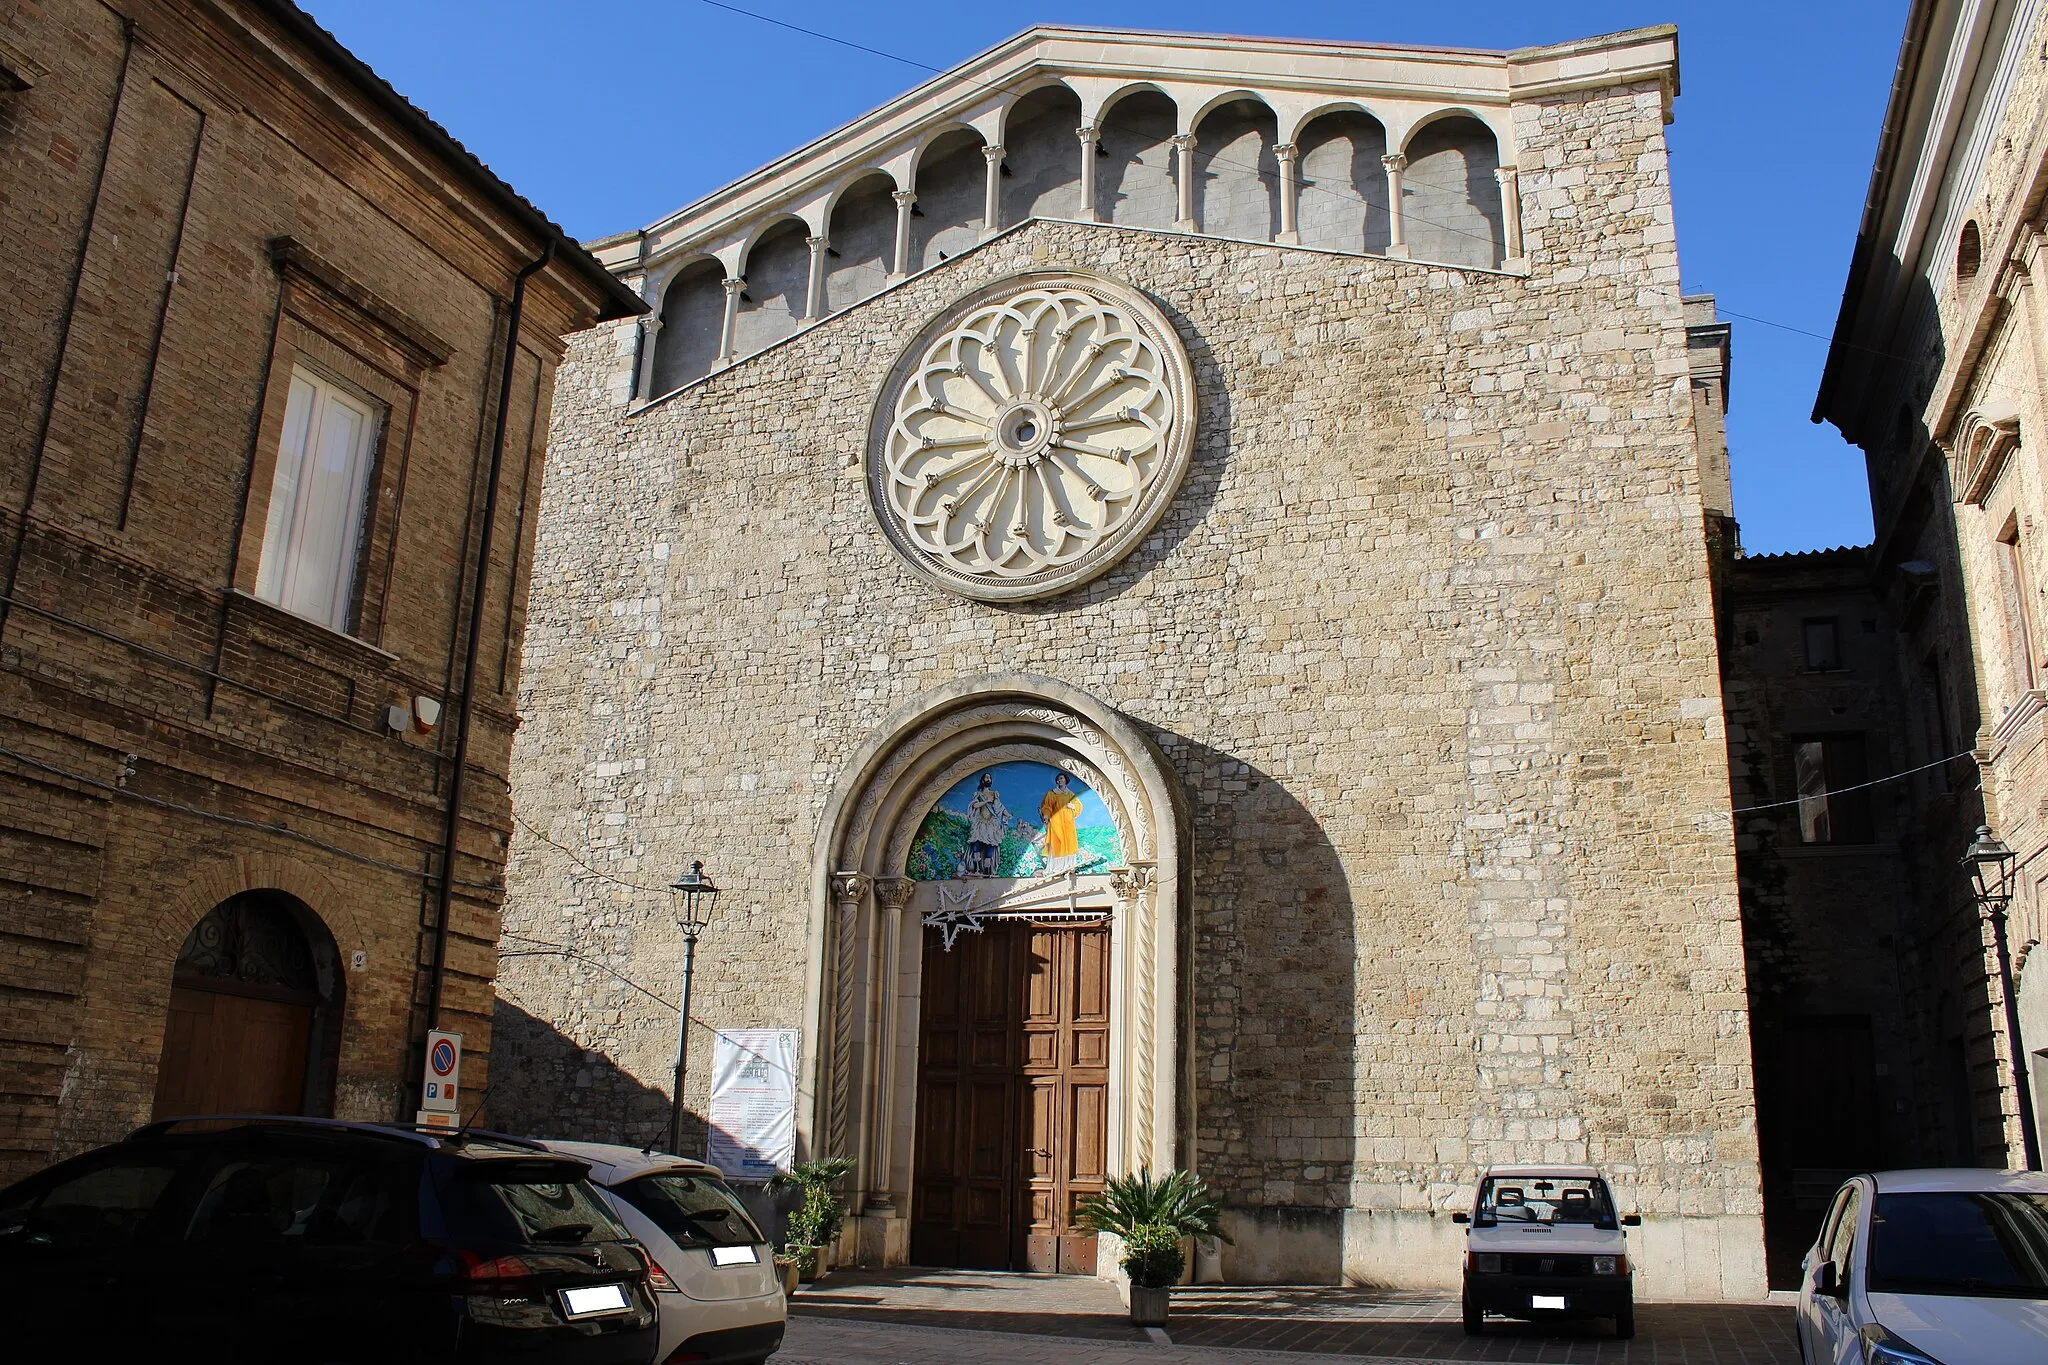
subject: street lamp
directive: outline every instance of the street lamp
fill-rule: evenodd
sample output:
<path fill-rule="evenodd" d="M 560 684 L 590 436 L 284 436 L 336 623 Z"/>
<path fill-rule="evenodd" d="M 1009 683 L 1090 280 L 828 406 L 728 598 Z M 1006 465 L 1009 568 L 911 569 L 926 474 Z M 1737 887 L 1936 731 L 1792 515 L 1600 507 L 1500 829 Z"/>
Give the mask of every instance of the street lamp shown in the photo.
<path fill-rule="evenodd" d="M 1971 877 L 1973 893 L 1981 916 L 1993 926 L 1996 953 L 2027 1169 L 2041 1169 L 2040 1150 L 2030 1092 L 2027 1061 L 2013 984 L 2005 918 L 2012 896 L 2018 855 L 1994 836 L 1988 825 L 1979 825 L 1974 840 L 1961 860 Z"/>
<path fill-rule="evenodd" d="M 678 922 L 686 940 L 677 1057 L 675 1068 L 669 1131 L 669 1151 L 681 1155 L 680 1141 L 689 1034 L 694 958 L 698 939 L 711 920 L 719 890 L 704 873 L 702 861 L 693 861 L 687 874 L 670 886 L 678 908 Z"/>

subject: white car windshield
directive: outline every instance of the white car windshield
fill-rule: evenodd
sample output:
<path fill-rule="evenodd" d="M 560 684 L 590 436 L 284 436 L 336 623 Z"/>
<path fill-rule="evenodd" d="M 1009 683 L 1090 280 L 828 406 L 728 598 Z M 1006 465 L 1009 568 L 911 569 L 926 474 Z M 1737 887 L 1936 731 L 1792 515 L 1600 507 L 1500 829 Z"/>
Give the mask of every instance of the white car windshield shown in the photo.
<path fill-rule="evenodd" d="M 1481 1184 L 1475 1222 L 1480 1225 L 1525 1223 L 1550 1226 L 1575 1225 L 1612 1229 L 1618 1226 L 1605 1182 L 1597 1177 L 1583 1178 L 1490 1177 Z"/>
<path fill-rule="evenodd" d="M 1879 1193 L 1873 1210 L 1867 1267 L 1869 1292 L 1907 1294 L 2048 1299 L 2048 1194 L 1963 1192 Z"/>

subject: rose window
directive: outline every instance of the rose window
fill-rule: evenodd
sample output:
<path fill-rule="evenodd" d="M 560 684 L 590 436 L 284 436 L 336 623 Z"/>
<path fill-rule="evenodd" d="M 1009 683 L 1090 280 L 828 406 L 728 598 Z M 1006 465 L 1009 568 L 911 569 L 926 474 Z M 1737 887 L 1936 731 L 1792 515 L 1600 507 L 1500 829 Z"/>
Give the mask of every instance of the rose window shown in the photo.
<path fill-rule="evenodd" d="M 1119 559 L 1157 523 L 1185 471 L 1192 436 L 1191 379 L 1179 339 L 1151 304 L 1131 292 L 1087 276 L 1025 277 L 969 297 L 928 329 L 898 366 L 875 421 L 879 432 L 869 463 L 871 497 L 892 542 L 914 568 L 953 592 L 985 600 L 1018 600 L 1047 596 L 1091 578 Z"/>

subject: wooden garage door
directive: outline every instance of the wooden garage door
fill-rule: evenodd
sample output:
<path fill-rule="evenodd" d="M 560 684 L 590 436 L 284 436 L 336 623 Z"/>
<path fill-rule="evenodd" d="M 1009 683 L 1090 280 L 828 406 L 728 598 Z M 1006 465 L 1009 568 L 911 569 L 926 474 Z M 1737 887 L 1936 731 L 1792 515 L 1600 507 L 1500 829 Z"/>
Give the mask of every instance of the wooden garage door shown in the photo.
<path fill-rule="evenodd" d="M 924 961 L 912 1260 L 929 1265 L 1087 1273 L 1094 1271 L 1094 1239 L 1071 1230 L 1074 1201 L 1102 1187 L 1107 1136 L 1109 1028 L 1109 931 L 1004 925 L 960 937 L 950 954 L 928 933 Z"/>

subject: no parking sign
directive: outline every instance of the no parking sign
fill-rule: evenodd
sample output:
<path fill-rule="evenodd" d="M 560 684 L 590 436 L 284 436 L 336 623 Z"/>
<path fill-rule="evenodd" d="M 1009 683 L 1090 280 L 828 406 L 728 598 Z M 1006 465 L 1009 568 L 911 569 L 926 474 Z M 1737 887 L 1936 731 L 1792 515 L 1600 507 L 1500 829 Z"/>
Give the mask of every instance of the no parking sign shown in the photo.
<path fill-rule="evenodd" d="M 462 1038 L 460 1034 L 435 1030 L 428 1033 L 422 1104 L 422 1112 L 452 1114 L 458 1112 Z"/>

